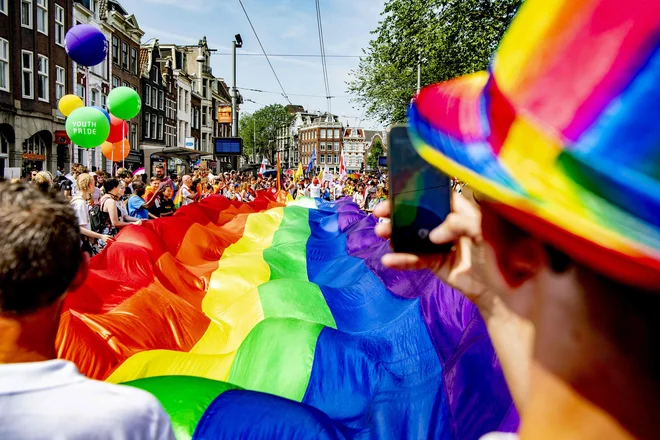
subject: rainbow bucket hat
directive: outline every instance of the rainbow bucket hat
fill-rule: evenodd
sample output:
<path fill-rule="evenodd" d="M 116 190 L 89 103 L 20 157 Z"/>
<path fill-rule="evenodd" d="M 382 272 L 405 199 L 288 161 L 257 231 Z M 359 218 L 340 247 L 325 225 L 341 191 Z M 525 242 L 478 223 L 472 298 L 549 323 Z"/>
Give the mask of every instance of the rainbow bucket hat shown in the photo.
<path fill-rule="evenodd" d="M 560 249 L 576 260 L 623 282 L 658 290 L 660 282 L 660 1 L 636 0 L 622 4 L 620 0 L 526 0 L 514 20 L 488 70 L 424 88 L 415 99 L 409 110 L 409 132 L 416 149 L 424 159 L 444 172 L 468 183 L 491 201 L 490 206 L 519 226 Z"/>

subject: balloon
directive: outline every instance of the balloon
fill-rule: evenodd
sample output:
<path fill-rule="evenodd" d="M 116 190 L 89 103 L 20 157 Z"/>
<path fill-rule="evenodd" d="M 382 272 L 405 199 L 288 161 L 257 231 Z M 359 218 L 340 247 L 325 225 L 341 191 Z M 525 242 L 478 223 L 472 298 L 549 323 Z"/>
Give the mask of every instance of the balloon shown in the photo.
<path fill-rule="evenodd" d="M 94 108 L 99 110 L 104 113 L 104 114 L 110 123 L 110 115 L 107 110 L 106 111 L 103 107 L 97 106 L 93 106 L 90 108 Z"/>
<path fill-rule="evenodd" d="M 110 131 L 110 124 L 104 114 L 96 108 L 86 107 L 75 109 L 66 120 L 66 131 L 72 142 L 83 148 L 95 148 L 102 144 L 107 138 Z"/>
<path fill-rule="evenodd" d="M 113 115 L 110 120 L 110 133 L 107 139 L 108 142 L 112 143 L 119 142 L 123 139 L 128 135 L 128 124 L 124 121 L 118 118 Z"/>
<path fill-rule="evenodd" d="M 139 114 L 141 107 L 141 100 L 139 94 L 133 89 L 129 87 L 119 87 L 113 89 L 108 96 L 107 100 L 110 113 L 120 119 L 124 120 L 128 120 L 133 118 Z"/>
<path fill-rule="evenodd" d="M 78 64 L 89 67 L 98 65 L 106 59 L 107 49 L 107 41 L 103 33 L 94 26 L 86 24 L 80 24 L 71 28 L 67 33 L 65 37 L 65 49 L 70 58 Z"/>
<path fill-rule="evenodd" d="M 109 160 L 116 162 L 122 161 L 129 156 L 130 150 L 130 145 L 128 139 L 123 139 L 125 140 L 116 143 L 104 142 L 101 147 L 102 154 Z"/>
<path fill-rule="evenodd" d="M 84 106 L 83 102 L 81 98 L 77 96 L 72 94 L 68 94 L 59 99 L 58 107 L 59 111 L 66 117 L 70 115 L 74 110 L 80 108 Z"/>

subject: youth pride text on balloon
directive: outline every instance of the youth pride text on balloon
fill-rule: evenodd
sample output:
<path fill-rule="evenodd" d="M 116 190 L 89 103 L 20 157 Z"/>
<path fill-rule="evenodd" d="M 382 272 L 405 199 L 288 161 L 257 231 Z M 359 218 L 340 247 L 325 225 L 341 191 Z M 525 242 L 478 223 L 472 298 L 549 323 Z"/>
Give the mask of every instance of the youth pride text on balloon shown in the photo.
<path fill-rule="evenodd" d="M 74 134 L 78 134 L 95 135 L 97 134 L 97 123 L 92 121 L 84 122 L 86 121 L 72 121 L 73 130 L 72 130 Z"/>

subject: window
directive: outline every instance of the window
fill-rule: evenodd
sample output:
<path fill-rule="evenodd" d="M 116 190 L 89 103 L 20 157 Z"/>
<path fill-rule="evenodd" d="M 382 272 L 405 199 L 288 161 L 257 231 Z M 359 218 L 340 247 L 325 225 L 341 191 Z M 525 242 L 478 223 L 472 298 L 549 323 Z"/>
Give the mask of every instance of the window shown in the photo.
<path fill-rule="evenodd" d="M 0 0 L 0 13 L 3 13 L 8 16 L 7 7 L 8 0 Z"/>
<path fill-rule="evenodd" d="M 139 150 L 139 147 L 137 133 L 137 124 L 131 123 L 130 126 L 130 140 L 129 138 L 131 149 L 135 150 Z"/>
<path fill-rule="evenodd" d="M 66 73 L 65 69 L 59 66 L 56 66 L 56 101 L 63 97 L 66 93 L 65 83 L 66 79 Z"/>
<path fill-rule="evenodd" d="M 107 110 L 107 96 L 105 94 L 101 93 L 101 107 Z"/>
<path fill-rule="evenodd" d="M 334 145 L 334 149 L 335 151 L 339 151 L 339 142 L 335 142 Z"/>
<path fill-rule="evenodd" d="M 339 129 L 334 129 L 334 138 L 340 138 L 340 136 Z"/>
<path fill-rule="evenodd" d="M 113 35 L 112 40 L 112 55 L 113 63 L 119 65 L 119 39 L 118 37 Z"/>
<path fill-rule="evenodd" d="M 22 51 L 22 95 L 24 98 L 28 98 L 32 99 L 34 96 L 34 92 L 33 59 L 33 53 L 28 51 Z"/>
<path fill-rule="evenodd" d="M 153 139 L 157 139 L 157 115 L 155 114 L 153 114 L 151 118 L 151 138 Z"/>
<path fill-rule="evenodd" d="M 86 94 L 85 87 L 81 84 L 77 84 L 76 87 L 76 95 L 81 98 L 83 102 L 86 102 Z"/>
<path fill-rule="evenodd" d="M 123 87 L 129 87 L 129 83 L 127 81 L 123 81 L 122 84 Z"/>
<path fill-rule="evenodd" d="M 326 149 L 326 145 L 325 143 L 321 143 L 320 145 L 320 149 L 321 151 L 325 151 Z"/>
<path fill-rule="evenodd" d="M 320 132 L 320 137 L 321 139 L 325 139 L 326 137 L 326 131 L 325 129 L 321 129 Z"/>
<path fill-rule="evenodd" d="M 9 91 L 9 44 L 7 40 L 0 38 L 0 90 Z"/>
<path fill-rule="evenodd" d="M 208 81 L 207 79 L 203 79 L 202 82 L 202 95 L 205 100 L 207 97 Z"/>
<path fill-rule="evenodd" d="M 48 35 L 48 0 L 37 0 L 37 28 L 38 32 Z"/>
<path fill-rule="evenodd" d="M 340 156 L 336 155 L 334 157 L 334 162 L 335 164 L 339 164 L 339 157 Z"/>
<path fill-rule="evenodd" d="M 93 13 L 94 19 L 97 20 L 99 19 L 98 12 L 99 14 L 99 1 L 97 0 L 91 0 L 90 5 L 91 10 Z"/>
<path fill-rule="evenodd" d="M 206 126 L 207 124 L 207 115 L 206 111 L 203 111 L 202 114 L 202 126 Z"/>
<path fill-rule="evenodd" d="M 117 88 L 120 87 L 120 79 L 118 77 L 114 76 L 112 78 L 112 86 L 113 88 Z"/>
<path fill-rule="evenodd" d="M 320 158 L 320 162 L 321 164 L 325 164 L 325 155 L 321 155 Z"/>
<path fill-rule="evenodd" d="M 64 46 L 64 41 L 65 31 L 64 33 L 65 25 L 65 10 L 60 6 L 56 4 L 55 7 L 55 40 L 56 44 L 60 46 Z"/>
<path fill-rule="evenodd" d="M 126 42 L 122 42 L 122 56 L 121 54 L 122 62 L 122 67 L 127 70 L 129 69 L 128 47 L 128 46 Z"/>
<path fill-rule="evenodd" d="M 90 97 L 91 106 L 97 106 L 98 104 L 99 92 L 96 90 L 91 90 Z"/>
<path fill-rule="evenodd" d="M 159 116 L 158 121 L 158 138 L 159 140 L 163 140 L 164 138 L 164 120 L 163 116 Z"/>
<path fill-rule="evenodd" d="M 40 101 L 49 102 L 49 62 L 48 58 L 42 55 L 38 55 L 38 98 Z"/>
<path fill-rule="evenodd" d="M 150 138 L 150 114 L 145 112 L 144 116 L 143 133 L 144 138 Z"/>
<path fill-rule="evenodd" d="M 156 88 L 152 88 L 151 102 L 151 106 L 155 109 L 158 109 L 157 101 L 158 99 L 158 91 Z"/>
<path fill-rule="evenodd" d="M 161 90 L 159 92 L 159 108 L 160 110 L 164 110 L 165 109 L 164 102 L 164 92 L 165 91 Z"/>
<path fill-rule="evenodd" d="M 131 59 L 130 61 L 131 65 L 131 69 L 130 69 L 133 74 L 137 75 L 138 68 L 137 55 L 137 49 L 135 48 L 131 48 Z"/>
<path fill-rule="evenodd" d="M 33 12 L 32 7 L 32 0 L 21 0 L 21 27 L 32 28 L 32 16 Z"/>

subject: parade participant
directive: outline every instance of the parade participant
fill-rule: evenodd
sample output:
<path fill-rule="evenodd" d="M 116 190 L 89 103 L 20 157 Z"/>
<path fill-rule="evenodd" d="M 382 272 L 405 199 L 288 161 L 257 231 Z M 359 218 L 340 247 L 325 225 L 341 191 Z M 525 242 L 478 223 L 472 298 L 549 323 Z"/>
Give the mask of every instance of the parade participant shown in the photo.
<path fill-rule="evenodd" d="M 161 189 L 151 197 L 151 199 L 147 201 L 143 198 L 146 190 L 143 182 L 139 181 L 134 181 L 133 186 L 134 194 L 128 199 L 127 204 L 128 212 L 131 217 L 137 218 L 143 220 L 147 220 L 150 218 L 155 218 L 150 214 L 148 210 L 156 201 L 156 195 L 160 194 L 165 187 L 161 187 Z"/>
<path fill-rule="evenodd" d="M 318 178 L 316 177 L 315 176 L 312 182 L 308 187 L 308 191 L 309 197 L 314 198 L 320 198 L 321 196 L 321 186 Z"/>
<path fill-rule="evenodd" d="M 83 237 L 81 243 L 83 250 L 92 255 L 96 253 L 94 247 L 95 243 L 91 239 L 101 240 L 107 242 L 113 238 L 109 235 L 99 233 L 92 230 L 89 210 L 90 206 L 89 202 L 94 188 L 94 180 L 92 176 L 88 174 L 82 174 L 78 176 L 77 186 L 81 191 L 69 201 L 76 215 L 80 229 L 80 233 Z"/>
<path fill-rule="evenodd" d="M 37 175 L 33 178 L 32 182 L 43 191 L 46 191 L 53 187 L 53 177 L 51 173 L 47 171 L 41 171 L 35 174 Z"/>
<path fill-rule="evenodd" d="M 521 416 L 521 439 L 657 439 L 658 431 L 655 408 L 660 408 L 660 364 L 657 349 L 660 332 L 660 229 L 658 225 L 658 158 L 660 151 L 660 131 L 656 122 L 658 95 L 658 40 L 657 3 L 638 1 L 626 8 L 610 0 L 589 0 L 580 2 L 558 1 L 549 13 L 547 1 L 527 0 L 516 17 L 488 71 L 422 89 L 409 113 L 411 139 L 431 165 L 468 183 L 481 202 L 481 211 L 454 203 L 454 212 L 429 237 L 435 243 L 455 242 L 456 252 L 443 256 L 387 255 L 382 262 L 391 268 L 428 268 L 477 302 L 490 305 L 483 314 Z M 379 235 L 388 237 L 391 226 L 385 222 L 378 227 Z M 385 216 L 390 208 L 381 203 L 376 212 Z M 531 29 L 536 30 L 530 38 L 520 39 Z"/>
<path fill-rule="evenodd" d="M 104 233 L 111 236 L 116 235 L 120 229 L 132 224 L 139 225 L 141 224 L 140 218 L 136 216 L 129 216 L 132 221 L 128 221 L 123 215 L 119 206 L 124 203 L 120 200 L 123 194 L 123 190 L 118 179 L 113 178 L 105 180 L 104 185 L 105 194 L 100 198 L 99 203 L 100 209 L 103 214 L 102 218 L 106 226 Z"/>
<path fill-rule="evenodd" d="M 185 174 L 182 179 L 182 185 L 181 189 L 182 199 L 181 206 L 185 206 L 195 202 L 199 196 L 193 189 L 193 182 L 191 176 Z"/>
<path fill-rule="evenodd" d="M 171 187 L 166 187 L 163 192 L 163 196 L 160 204 L 159 213 L 159 217 L 165 217 L 173 215 L 176 209 L 174 204 L 173 197 L 174 193 Z"/>
<path fill-rule="evenodd" d="M 167 177 L 165 173 L 165 169 L 164 164 L 160 163 L 155 166 L 155 177 L 157 177 L 161 182 L 164 186 L 169 186 L 173 188 L 174 190 L 174 186 L 172 180 L 168 177 Z"/>
<path fill-rule="evenodd" d="M 54 195 L 20 183 L 0 182 L 0 250 L 0 320 L 0 404 L 3 409 L 0 413 L 0 438 L 13 440 L 59 438 L 74 440 L 94 439 L 105 440 L 123 438 L 169 440 L 174 438 L 169 418 L 158 401 L 149 393 L 133 388 L 88 379 L 81 374 L 73 363 L 56 359 L 55 342 L 66 291 L 78 288 L 85 280 L 89 267 L 89 258 L 79 248 L 80 224 L 69 204 Z M 87 188 L 93 185 L 93 178 L 89 175 Z"/>

